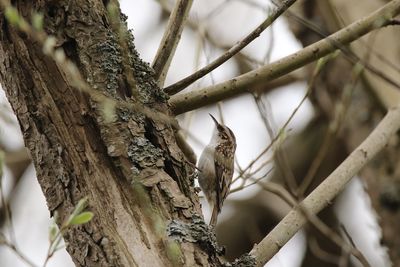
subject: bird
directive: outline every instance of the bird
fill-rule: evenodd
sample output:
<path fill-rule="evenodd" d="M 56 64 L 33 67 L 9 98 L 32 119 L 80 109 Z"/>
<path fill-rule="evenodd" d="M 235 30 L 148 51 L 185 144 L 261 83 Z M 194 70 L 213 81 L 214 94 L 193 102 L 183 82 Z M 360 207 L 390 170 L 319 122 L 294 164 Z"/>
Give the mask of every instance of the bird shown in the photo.
<path fill-rule="evenodd" d="M 198 166 L 199 174 L 198 179 L 200 187 L 202 190 L 212 211 L 210 222 L 210 226 L 215 227 L 218 215 L 221 211 L 222 205 L 229 192 L 233 174 L 234 172 L 234 159 L 236 148 L 236 139 L 234 134 L 230 128 L 223 124 L 218 122 L 211 114 L 209 114 L 215 125 L 214 131 L 209 143 L 203 151 L 198 162 Z"/>

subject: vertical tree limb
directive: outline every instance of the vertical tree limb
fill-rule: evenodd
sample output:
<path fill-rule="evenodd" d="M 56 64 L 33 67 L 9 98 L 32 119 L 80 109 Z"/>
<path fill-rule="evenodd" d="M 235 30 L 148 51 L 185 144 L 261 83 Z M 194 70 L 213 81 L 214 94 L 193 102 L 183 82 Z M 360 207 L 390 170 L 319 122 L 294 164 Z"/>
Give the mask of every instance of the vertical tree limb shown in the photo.
<path fill-rule="evenodd" d="M 168 70 L 181 36 L 181 34 L 193 2 L 193 0 L 178 0 L 169 18 L 167 26 L 160 44 L 155 57 L 153 61 L 152 66 L 155 72 L 155 78 L 157 81 L 159 87 L 163 87 Z"/>

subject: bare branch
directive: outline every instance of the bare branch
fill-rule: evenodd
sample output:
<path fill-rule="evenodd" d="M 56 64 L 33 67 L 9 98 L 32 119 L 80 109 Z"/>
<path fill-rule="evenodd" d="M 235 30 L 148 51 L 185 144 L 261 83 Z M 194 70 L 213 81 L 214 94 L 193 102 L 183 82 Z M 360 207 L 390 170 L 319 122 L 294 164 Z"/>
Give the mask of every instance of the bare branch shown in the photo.
<path fill-rule="evenodd" d="M 304 211 L 305 210 L 311 214 L 316 214 L 331 203 L 331 202 L 344 188 L 354 175 L 358 173 L 375 155 L 383 149 L 388 142 L 390 137 L 400 128 L 400 107 L 391 108 L 376 128 L 358 148 L 354 150 L 344 162 L 330 175 L 306 198 L 300 203 L 300 207 L 298 206 L 288 213 L 274 229 L 257 245 L 252 250 L 249 254 L 256 258 L 257 266 L 261 266 L 271 259 L 286 242 L 299 230 L 304 226 L 307 221 Z"/>
<path fill-rule="evenodd" d="M 300 211 L 305 217 L 307 222 L 311 223 L 319 232 L 329 239 L 338 246 L 342 248 L 346 255 L 352 255 L 357 258 L 364 267 L 370 267 L 370 266 L 364 255 L 351 243 L 351 246 L 341 238 L 341 236 L 328 227 L 325 223 L 314 214 L 305 208 L 302 204 L 297 202 L 285 188 L 278 184 L 269 182 L 265 183 L 258 183 L 263 189 L 276 195 L 292 207 L 297 207 Z"/>
<path fill-rule="evenodd" d="M 216 85 L 207 87 L 201 90 L 175 96 L 170 99 L 170 103 L 175 114 L 180 114 L 204 106 L 215 103 L 221 100 L 241 94 L 246 93 L 249 88 L 258 84 L 269 82 L 307 64 L 332 52 L 339 48 L 337 44 L 344 45 L 356 40 L 363 35 L 371 31 L 387 25 L 390 20 L 400 12 L 400 0 L 395 0 L 390 2 L 370 15 L 355 22 L 326 38 L 306 47 L 300 51 L 290 55 L 268 65 Z"/>
<path fill-rule="evenodd" d="M 170 95 L 173 95 L 181 91 L 194 82 L 200 78 L 204 76 L 224 63 L 245 47 L 251 42 L 255 39 L 268 27 L 297 0 L 284 0 L 280 6 L 272 11 L 270 16 L 265 20 L 255 29 L 252 32 L 222 55 L 206 66 L 196 72 L 172 85 L 165 88 L 164 91 Z"/>
<path fill-rule="evenodd" d="M 183 28 L 193 2 L 193 0 L 179 0 L 175 5 L 174 9 L 171 14 L 165 31 L 162 39 L 153 62 L 152 66 L 155 71 L 155 77 L 158 82 L 158 86 L 162 87 L 164 83 L 170 64 L 175 53 L 176 48 L 180 39 Z"/>

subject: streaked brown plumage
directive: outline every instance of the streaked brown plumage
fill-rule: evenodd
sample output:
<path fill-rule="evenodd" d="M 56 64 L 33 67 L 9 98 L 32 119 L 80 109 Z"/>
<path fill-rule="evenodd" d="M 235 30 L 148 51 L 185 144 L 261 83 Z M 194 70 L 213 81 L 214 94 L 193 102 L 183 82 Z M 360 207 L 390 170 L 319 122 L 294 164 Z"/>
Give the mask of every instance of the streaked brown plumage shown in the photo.
<path fill-rule="evenodd" d="M 234 156 L 236 148 L 236 140 L 232 131 L 226 126 L 220 123 L 210 114 L 216 126 L 212 137 L 209 143 L 202 153 L 198 163 L 199 175 L 199 183 L 212 211 L 212 217 L 211 215 L 210 225 L 214 227 L 216 224 L 218 215 L 220 212 L 224 201 L 228 194 L 234 170 Z"/>

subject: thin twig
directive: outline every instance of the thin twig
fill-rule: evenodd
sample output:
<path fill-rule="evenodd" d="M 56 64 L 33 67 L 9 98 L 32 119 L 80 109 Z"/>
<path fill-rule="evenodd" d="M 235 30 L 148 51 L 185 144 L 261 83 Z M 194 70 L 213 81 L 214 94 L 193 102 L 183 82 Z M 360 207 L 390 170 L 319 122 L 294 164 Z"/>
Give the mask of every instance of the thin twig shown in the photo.
<path fill-rule="evenodd" d="M 7 241 L 5 236 L 1 233 L 0 234 L 0 245 L 3 245 L 7 247 L 13 251 L 20 259 L 28 265 L 32 267 L 36 267 L 36 265 L 29 259 L 16 247 L 15 242 L 16 242 L 12 221 L 12 216 L 9 204 L 6 201 L 4 196 L 3 187 L 3 180 L 2 182 L 3 174 L 3 167 L 2 167 L 4 163 L 3 160 L 4 160 L 3 155 L 0 155 L 1 158 L 0 163 L 0 196 L 1 204 L 3 205 L 5 214 L 5 220 L 9 223 L 10 237 L 14 243 L 10 243 L 10 241 Z M 0 151 L 1 154 L 4 151 Z"/>
<path fill-rule="evenodd" d="M 252 32 L 222 55 L 206 66 L 201 69 L 178 82 L 169 86 L 163 90 L 170 95 L 173 95 L 181 91 L 194 82 L 200 78 L 204 76 L 224 63 L 245 47 L 256 38 L 296 1 L 297 0 L 284 0 L 278 8 L 274 9 L 269 17 L 265 20 L 255 29 Z"/>
<path fill-rule="evenodd" d="M 338 246 L 344 249 L 345 253 L 350 253 L 359 260 L 361 264 L 365 267 L 370 267 L 370 265 L 363 254 L 356 248 L 346 243 L 345 242 L 338 233 L 335 232 L 331 229 L 324 223 L 314 214 L 312 214 L 303 207 L 299 207 L 301 208 L 303 213 L 306 217 L 308 221 L 312 223 L 312 225 L 318 229 L 318 231 L 328 238 Z"/>
<path fill-rule="evenodd" d="M 4 190 L 3 185 L 4 172 L 3 167 L 5 164 L 4 151 L 0 149 L 0 199 L 2 207 L 2 211 L 4 212 L 4 223 L 7 227 L 7 223 L 8 225 L 9 239 L 10 237 L 12 244 L 16 244 L 16 237 L 13 225 L 13 219 L 9 199 L 6 199 Z M 12 245 L 15 247 L 17 245 Z"/>
<path fill-rule="evenodd" d="M 276 166 L 279 173 L 288 187 L 291 193 L 294 194 L 298 186 L 294 175 L 290 167 L 284 148 L 281 146 L 280 148 L 274 149 Z M 272 114 L 271 108 L 269 103 L 265 103 L 260 96 L 253 95 L 260 115 L 269 135 L 270 139 L 274 138 L 276 134 Z"/>
<path fill-rule="evenodd" d="M 340 227 L 344 233 L 346 237 L 349 241 L 352 246 L 355 247 L 356 247 L 356 246 L 351 236 L 348 232 L 344 225 L 342 224 L 340 224 Z"/>
<path fill-rule="evenodd" d="M 4 245 L 14 252 L 20 259 L 28 265 L 32 267 L 37 267 L 37 265 L 36 265 L 30 260 L 17 248 L 14 245 L 7 242 L 6 242 L 2 244 Z"/>
<path fill-rule="evenodd" d="M 256 179 L 250 179 L 253 181 L 249 184 L 243 184 L 238 187 L 235 188 L 229 191 L 229 194 L 231 194 L 242 190 L 253 185 L 258 184 L 263 179 L 264 179 L 272 172 L 273 168 L 271 168 L 262 176 Z"/>
<path fill-rule="evenodd" d="M 336 255 L 328 252 L 324 250 L 319 246 L 318 242 L 314 236 L 307 236 L 308 246 L 311 252 L 318 258 L 326 262 L 331 264 L 336 265 L 340 262 L 341 258 Z"/>
<path fill-rule="evenodd" d="M 291 207 L 295 207 L 298 205 L 296 199 L 293 198 L 293 197 L 284 187 L 277 183 L 271 182 L 263 182 L 265 183 L 261 183 L 257 184 L 264 190 L 267 191 L 276 195 L 289 205 Z"/>
<path fill-rule="evenodd" d="M 262 170 L 268 165 L 272 163 L 273 162 L 273 158 L 271 157 L 265 161 L 258 167 L 254 170 L 249 170 L 248 174 L 247 172 L 246 174 L 243 169 L 239 169 L 239 175 L 234 179 L 233 179 L 232 183 L 236 182 L 238 179 L 242 178 L 241 186 L 242 185 L 244 185 L 248 179 L 249 179 L 254 176 Z"/>

